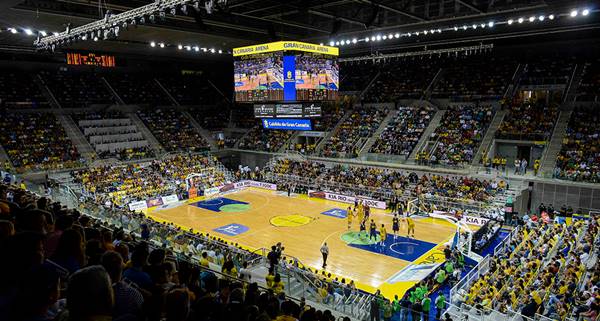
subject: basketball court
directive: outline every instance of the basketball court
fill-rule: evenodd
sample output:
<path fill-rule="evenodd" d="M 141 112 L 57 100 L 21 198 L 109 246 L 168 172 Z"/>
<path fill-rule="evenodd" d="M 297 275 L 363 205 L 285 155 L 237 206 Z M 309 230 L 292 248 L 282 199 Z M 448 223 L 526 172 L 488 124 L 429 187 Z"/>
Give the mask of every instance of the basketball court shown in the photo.
<path fill-rule="evenodd" d="M 150 209 L 149 215 L 157 220 L 172 222 L 184 228 L 210 234 L 252 250 L 270 247 L 280 241 L 285 248 L 283 256 L 297 258 L 302 265 L 322 271 L 322 257 L 320 251 L 323 242 L 327 242 L 330 250 L 326 271 L 337 277 L 354 280 L 359 288 L 372 292 L 379 288 L 386 296 L 400 295 L 417 282 L 434 266 L 444 260 L 443 250 L 444 244 L 450 241 L 455 234 L 456 226 L 442 219 L 430 218 L 415 218 L 415 239 L 406 237 L 407 228 L 405 224 L 400 225 L 400 234 L 395 238 L 392 231 L 392 214 L 383 210 L 371 209 L 371 217 L 377 224 L 377 231 L 384 223 L 388 234 L 385 244 L 379 245 L 379 238 L 370 241 L 366 235 L 359 235 L 357 218 L 353 220 L 351 230 L 347 228 L 346 210 L 350 204 L 298 195 L 288 197 L 286 193 L 253 188 L 230 192 L 211 199 L 197 198 L 175 207 Z"/>

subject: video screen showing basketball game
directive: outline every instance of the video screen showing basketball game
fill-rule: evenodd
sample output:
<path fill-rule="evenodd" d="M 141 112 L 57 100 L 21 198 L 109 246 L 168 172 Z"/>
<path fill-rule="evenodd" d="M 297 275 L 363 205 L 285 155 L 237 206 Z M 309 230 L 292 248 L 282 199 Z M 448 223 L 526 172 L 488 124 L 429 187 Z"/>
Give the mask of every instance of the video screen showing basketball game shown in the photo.
<path fill-rule="evenodd" d="M 336 60 L 330 56 L 312 53 L 297 53 L 295 56 L 295 75 L 296 99 L 303 101 L 311 101 L 332 100 L 336 98 L 339 85 L 339 68 Z"/>
<path fill-rule="evenodd" d="M 236 101 L 243 102 L 270 101 L 283 100 L 283 52 L 268 53 L 245 56 L 238 60 L 234 61 L 234 71 L 235 93 Z"/>

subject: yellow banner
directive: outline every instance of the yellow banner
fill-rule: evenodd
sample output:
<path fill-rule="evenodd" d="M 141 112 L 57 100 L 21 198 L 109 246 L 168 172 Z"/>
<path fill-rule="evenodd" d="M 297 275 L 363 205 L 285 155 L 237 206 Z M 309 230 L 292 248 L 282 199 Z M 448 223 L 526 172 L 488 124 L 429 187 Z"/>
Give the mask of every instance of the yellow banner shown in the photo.
<path fill-rule="evenodd" d="M 233 49 L 233 57 L 263 53 L 288 50 L 316 53 L 327 55 L 338 56 L 340 50 L 336 47 L 326 46 L 294 41 L 280 41 L 276 42 L 268 43 L 236 48 Z"/>

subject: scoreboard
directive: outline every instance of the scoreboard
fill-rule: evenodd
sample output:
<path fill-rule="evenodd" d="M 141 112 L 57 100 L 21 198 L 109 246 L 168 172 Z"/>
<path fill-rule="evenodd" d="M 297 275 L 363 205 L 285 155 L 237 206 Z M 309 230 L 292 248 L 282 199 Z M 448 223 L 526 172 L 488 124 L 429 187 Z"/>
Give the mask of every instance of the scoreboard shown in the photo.
<path fill-rule="evenodd" d="M 338 94 L 339 84 L 339 67 L 337 62 L 338 48 L 294 41 L 280 41 L 276 42 L 238 48 L 233 49 L 234 63 L 234 78 L 235 98 L 236 102 L 298 102 L 335 100 Z"/>
<path fill-rule="evenodd" d="M 317 103 L 280 103 L 276 104 L 254 104 L 254 112 L 255 118 L 313 118 L 321 116 L 321 105 Z"/>
<path fill-rule="evenodd" d="M 76 53 L 70 52 L 66 54 L 66 56 L 68 65 L 83 65 L 90 66 L 107 67 L 111 68 L 116 66 L 115 57 L 111 55 L 98 54 L 92 53 Z"/>

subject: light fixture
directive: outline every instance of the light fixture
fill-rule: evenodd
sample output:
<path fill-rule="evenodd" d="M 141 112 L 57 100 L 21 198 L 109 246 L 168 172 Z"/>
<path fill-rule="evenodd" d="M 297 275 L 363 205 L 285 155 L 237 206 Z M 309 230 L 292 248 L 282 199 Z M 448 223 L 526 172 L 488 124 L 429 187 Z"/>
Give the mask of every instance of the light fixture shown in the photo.
<path fill-rule="evenodd" d="M 539 21 L 544 21 L 545 20 L 545 16 L 544 15 L 540 15 L 538 18 Z"/>
<path fill-rule="evenodd" d="M 218 50 L 218 53 L 221 54 L 222 54 L 222 50 Z"/>
<path fill-rule="evenodd" d="M 371 41 L 375 41 L 376 39 L 375 35 L 374 37 L 373 35 L 371 38 Z"/>
<path fill-rule="evenodd" d="M 518 20 L 518 23 L 523 23 L 524 22 L 524 18 L 520 17 Z"/>
<path fill-rule="evenodd" d="M 535 17 L 534 16 L 530 16 L 532 17 L 529 17 L 528 21 L 529 19 L 529 22 L 534 22 L 535 21 Z"/>
<path fill-rule="evenodd" d="M 215 53 L 215 49 L 213 48 L 210 49 L 211 53 Z"/>
<path fill-rule="evenodd" d="M 393 38 L 393 34 L 390 33 L 388 36 L 388 39 L 392 39 Z"/>
<path fill-rule="evenodd" d="M 353 44 L 356 44 L 357 43 L 357 39 L 355 38 L 353 38 L 352 41 Z"/>
<path fill-rule="evenodd" d="M 554 20 L 555 16 L 552 14 L 551 14 L 547 17 L 551 20 Z"/>
<path fill-rule="evenodd" d="M 469 28 L 465 25 L 462 26 L 463 30 L 467 30 Z"/>
<path fill-rule="evenodd" d="M 508 25 L 512 25 L 514 21 L 512 20 L 514 19 L 510 19 L 507 21 Z"/>
<path fill-rule="evenodd" d="M 346 44 L 349 45 L 351 41 L 350 40 L 346 40 Z"/>
<path fill-rule="evenodd" d="M 10 32 L 13 34 L 17 34 L 18 33 L 17 29 L 13 28 L 9 28 Z"/>
<path fill-rule="evenodd" d="M 159 44 L 160 48 L 164 48 L 165 46 L 165 44 L 163 43 L 161 43 Z"/>
<path fill-rule="evenodd" d="M 336 46 L 339 46 L 340 44 L 339 40 L 338 42 L 337 40 L 335 43 Z"/>
<path fill-rule="evenodd" d="M 33 31 L 31 29 L 27 28 L 24 29 L 25 34 L 30 36 L 33 35 Z"/>
<path fill-rule="evenodd" d="M 480 28 L 484 28 L 487 26 L 485 25 L 487 24 L 483 23 L 479 25 L 482 27 Z"/>
<path fill-rule="evenodd" d="M 188 51 L 191 51 L 191 46 L 187 45 L 186 47 L 185 45 L 185 49 Z"/>
<path fill-rule="evenodd" d="M 589 9 L 585 9 L 582 11 L 582 15 L 585 16 L 589 15 Z"/>
<path fill-rule="evenodd" d="M 423 33 L 426 35 L 428 34 L 428 31 L 426 30 L 425 29 Z"/>
<path fill-rule="evenodd" d="M 320 42 L 320 46 L 323 46 L 325 44 L 321 43 Z"/>
<path fill-rule="evenodd" d="M 419 36 L 420 33 L 418 31 L 414 33 L 416 34 L 414 35 Z"/>
<path fill-rule="evenodd" d="M 39 31 L 40 35 L 43 37 L 47 36 L 47 32 L 46 32 L 42 30 L 43 31 Z"/>
<path fill-rule="evenodd" d="M 200 50 L 200 49 L 198 46 L 194 46 L 194 51 L 199 52 Z"/>
<path fill-rule="evenodd" d="M 156 45 L 156 44 L 153 40 L 150 44 L 151 47 L 155 47 Z M 94 40 L 97 38 L 96 36 Z"/>
<path fill-rule="evenodd" d="M 477 29 L 477 25 L 475 24 L 473 24 L 472 27 L 473 29 Z"/>
<path fill-rule="evenodd" d="M 380 41 L 382 37 L 380 36 L 382 35 L 377 35 L 376 38 L 377 41 Z"/>
<path fill-rule="evenodd" d="M 369 42 L 370 40 L 370 38 L 369 37 L 365 37 L 364 41 L 365 39 L 365 42 Z"/>
<path fill-rule="evenodd" d="M 382 39 L 385 40 L 387 39 L 387 35 L 383 35 Z"/>
<path fill-rule="evenodd" d="M 400 38 L 400 34 L 398 33 L 397 33 L 393 36 L 397 39 Z"/>
<path fill-rule="evenodd" d="M 98 37 L 96 35 L 93 39 L 94 42 L 97 42 L 98 41 Z"/>
<path fill-rule="evenodd" d="M 407 34 L 408 37 L 411 37 L 412 35 L 409 31 Z"/>
<path fill-rule="evenodd" d="M 329 44 L 330 46 L 334 46 L 335 44 L 335 42 L 334 41 L 330 41 Z"/>
<path fill-rule="evenodd" d="M 443 31 L 441 29 L 437 29 L 437 32 L 440 33 Z"/>
<path fill-rule="evenodd" d="M 180 43 L 178 46 L 179 51 L 180 50 L 184 49 L 183 48 L 183 47 Z"/>
<path fill-rule="evenodd" d="M 490 27 L 490 28 L 494 26 L 494 22 L 493 21 L 489 21 L 491 22 L 488 22 L 488 27 Z"/>
<path fill-rule="evenodd" d="M 573 10 L 570 12 L 570 16 L 572 17 L 576 17 L 578 15 L 578 11 L 577 10 Z"/>

